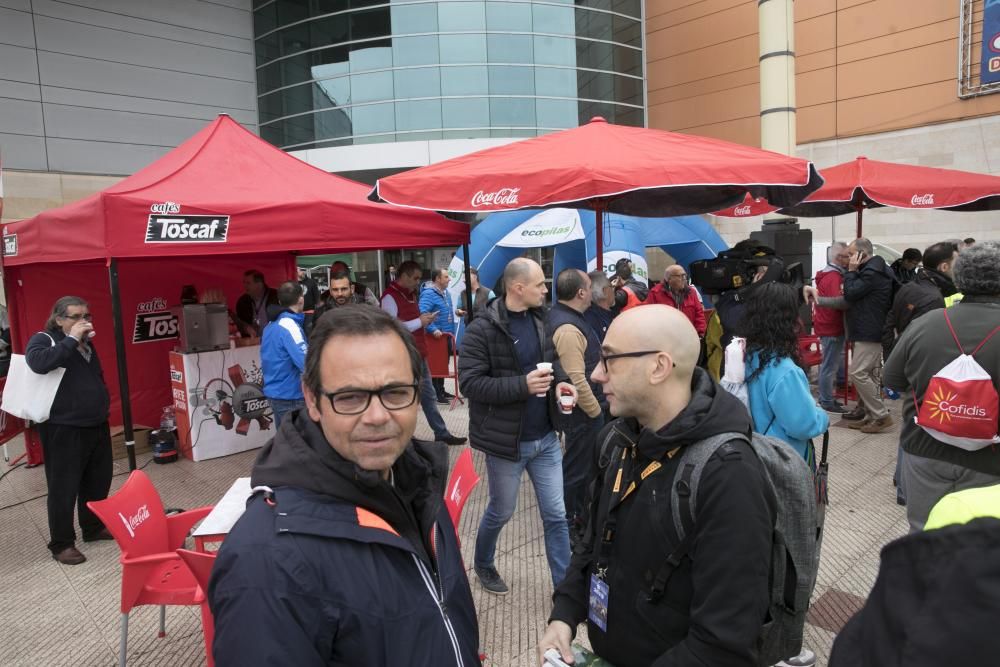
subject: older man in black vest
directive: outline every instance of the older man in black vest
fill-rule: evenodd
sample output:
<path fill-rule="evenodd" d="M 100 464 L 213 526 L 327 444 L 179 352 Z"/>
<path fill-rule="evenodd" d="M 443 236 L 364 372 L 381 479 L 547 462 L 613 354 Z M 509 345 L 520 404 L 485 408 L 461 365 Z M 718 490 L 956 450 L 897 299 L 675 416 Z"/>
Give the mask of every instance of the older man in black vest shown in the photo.
<path fill-rule="evenodd" d="M 556 277 L 557 302 L 548 313 L 546 325 L 562 368 L 577 389 L 579 401 L 569 414 L 561 413 L 558 426 L 565 434 L 565 451 L 563 459 L 563 479 L 564 497 L 571 541 L 575 542 L 582 533 L 586 489 L 597 473 L 595 451 L 597 435 L 604 423 L 603 415 L 604 399 L 602 388 L 588 379 L 600 360 L 601 342 L 597 333 L 583 315 L 592 303 L 591 277 L 577 269 L 565 269 Z"/>

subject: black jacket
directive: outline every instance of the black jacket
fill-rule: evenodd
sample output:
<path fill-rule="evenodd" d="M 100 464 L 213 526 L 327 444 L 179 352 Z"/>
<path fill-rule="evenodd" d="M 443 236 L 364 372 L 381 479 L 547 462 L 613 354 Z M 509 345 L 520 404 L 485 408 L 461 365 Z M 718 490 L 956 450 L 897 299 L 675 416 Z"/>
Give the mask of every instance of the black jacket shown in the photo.
<path fill-rule="evenodd" d="M 262 331 L 257 328 L 256 321 L 256 308 L 254 300 L 249 294 L 244 293 L 237 300 L 235 307 L 236 322 L 241 334 L 246 337 L 261 337 Z M 265 310 L 270 318 L 269 306 L 278 305 L 277 294 L 276 289 L 265 286 Z"/>
<path fill-rule="evenodd" d="M 51 328 L 45 333 L 39 332 L 30 337 L 25 353 L 25 360 L 30 369 L 36 373 L 44 374 L 63 366 L 66 370 L 51 407 L 48 423 L 68 426 L 91 427 L 106 423 L 109 417 L 110 399 L 100 361 L 94 348 L 90 345 L 91 355 L 89 363 L 78 350 L 78 340 L 68 336 L 59 328 Z"/>
<path fill-rule="evenodd" d="M 1000 613 L 1000 519 L 980 518 L 967 523 L 909 535 L 895 540 L 882 549 L 878 577 L 865 605 L 844 627 L 834 641 L 828 667 L 939 667 L 945 665 L 996 665 L 1000 649 L 1000 636 L 995 629 Z"/>
<path fill-rule="evenodd" d="M 447 472 L 447 453 L 442 445 L 414 441 L 393 466 L 393 484 L 343 459 L 328 443 L 318 425 L 301 409 L 283 420 L 277 435 L 262 449 L 252 474 L 252 485 L 273 488 L 271 504 L 263 492 L 255 495 L 221 547 L 209 586 L 209 600 L 215 623 L 214 657 L 217 665 L 295 665 L 299 667 L 329 665 L 478 665 L 479 634 L 474 606 L 453 526 L 442 499 Z"/>
<path fill-rule="evenodd" d="M 849 342 L 882 342 L 883 330 L 887 314 L 891 306 L 896 282 L 894 274 L 881 257 L 876 255 L 870 259 L 856 271 L 845 272 L 843 292 L 849 307 L 846 313 L 847 335 Z"/>
<path fill-rule="evenodd" d="M 776 519 L 776 502 L 761 465 L 748 443 L 736 440 L 725 445 L 710 458 L 704 470 L 697 500 L 698 516 L 693 533 L 693 546 L 669 579 L 663 597 L 654 603 L 647 600 L 650 583 L 677 543 L 669 504 L 671 487 L 680 458 L 674 450 L 722 432 L 750 432 L 749 416 L 738 400 L 715 384 L 704 370 L 695 369 L 692 401 L 676 418 L 657 433 L 642 429 L 632 420 L 615 420 L 598 437 L 599 444 L 610 430 L 627 450 L 622 488 L 634 481 L 639 487 L 616 508 L 617 525 L 608 563 L 609 604 L 606 633 L 588 621 L 588 635 L 595 652 L 616 666 L 699 667 L 756 667 L 756 641 L 767 613 L 772 534 Z M 591 501 L 589 527 L 583 545 L 576 548 L 566 577 L 553 594 L 554 608 L 550 620 L 561 620 L 574 627 L 587 618 L 590 581 L 598 557 L 603 530 L 618 464 L 613 462 L 606 469 L 599 495 Z M 641 481 L 640 473 L 654 460 L 663 465 Z"/>
<path fill-rule="evenodd" d="M 471 323 L 463 335 L 458 363 L 459 381 L 462 392 L 470 401 L 469 434 L 472 447 L 488 454 L 511 460 L 518 460 L 522 413 L 525 403 L 531 396 L 509 329 L 508 314 L 503 296 L 491 301 Z M 558 362 L 551 339 L 545 332 L 546 311 L 542 308 L 532 308 L 530 312 L 534 320 L 543 352 L 543 361 L 553 363 L 555 381 L 563 381 L 567 379 Z M 554 390 L 548 393 L 549 416 L 551 423 L 557 424 Z"/>
<path fill-rule="evenodd" d="M 896 340 L 913 320 L 928 312 L 945 307 L 945 298 L 956 293 L 957 289 L 952 280 L 946 275 L 931 269 L 923 269 L 917 273 L 916 278 L 902 286 L 896 294 L 886 319 L 883 331 L 883 354 L 886 359 L 890 353 Z"/>

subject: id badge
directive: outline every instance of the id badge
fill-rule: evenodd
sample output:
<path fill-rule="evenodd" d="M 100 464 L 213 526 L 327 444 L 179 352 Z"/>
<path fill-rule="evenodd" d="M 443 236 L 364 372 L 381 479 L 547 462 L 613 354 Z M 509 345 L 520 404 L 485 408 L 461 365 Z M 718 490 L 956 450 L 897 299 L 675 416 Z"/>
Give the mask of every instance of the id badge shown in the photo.
<path fill-rule="evenodd" d="M 608 600 L 609 588 L 607 583 L 592 573 L 590 579 L 589 610 L 588 619 L 604 632 L 607 632 Z"/>

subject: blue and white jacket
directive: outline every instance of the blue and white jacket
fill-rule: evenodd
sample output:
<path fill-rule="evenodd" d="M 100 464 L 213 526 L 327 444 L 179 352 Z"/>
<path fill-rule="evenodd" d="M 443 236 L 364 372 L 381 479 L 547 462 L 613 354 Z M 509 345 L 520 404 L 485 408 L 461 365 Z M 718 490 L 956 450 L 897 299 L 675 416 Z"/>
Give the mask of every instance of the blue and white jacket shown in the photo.
<path fill-rule="evenodd" d="M 750 376 L 759 365 L 758 354 L 755 352 L 747 355 L 745 372 L 746 376 L 750 410 L 755 432 L 778 438 L 788 443 L 808 461 L 808 440 L 824 433 L 829 428 L 829 418 L 826 412 L 818 407 L 810 391 L 807 377 L 802 369 L 787 357 L 769 363 L 759 375 L 749 382 Z"/>
<path fill-rule="evenodd" d="M 446 292 L 442 293 L 431 283 L 422 289 L 419 301 L 420 313 L 438 311 L 437 317 L 426 328 L 427 333 L 432 335 L 437 330 L 454 335 L 455 331 L 454 314 L 450 294 Z"/>
<path fill-rule="evenodd" d="M 303 328 L 304 314 L 286 310 L 266 326 L 263 333 L 261 345 L 261 365 L 263 373 L 263 394 L 270 399 L 295 400 L 304 398 L 301 386 L 301 380 L 307 348 L 307 342 Z"/>

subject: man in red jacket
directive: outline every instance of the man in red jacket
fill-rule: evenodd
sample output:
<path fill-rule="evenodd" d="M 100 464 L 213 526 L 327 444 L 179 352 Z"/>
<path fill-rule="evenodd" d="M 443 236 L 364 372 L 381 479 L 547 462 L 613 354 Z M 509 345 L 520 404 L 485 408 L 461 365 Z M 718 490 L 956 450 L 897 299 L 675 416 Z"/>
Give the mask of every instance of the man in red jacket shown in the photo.
<path fill-rule="evenodd" d="M 847 409 L 834 399 L 833 390 L 836 377 L 844 378 L 843 357 L 845 342 L 844 311 L 847 305 L 843 298 L 843 276 L 850 258 L 846 243 L 834 241 L 828 249 L 828 264 L 816 273 L 815 286 L 820 297 L 830 297 L 823 303 L 830 303 L 829 307 L 816 305 L 813 311 L 813 324 L 814 332 L 820 339 L 822 358 L 819 374 L 819 405 L 828 412 L 840 414 L 846 413 Z"/>
<path fill-rule="evenodd" d="M 663 304 L 679 309 L 691 322 L 695 328 L 700 338 L 704 337 L 707 325 L 701 297 L 697 290 L 688 283 L 688 277 L 684 267 L 675 264 L 668 267 L 665 271 L 663 281 L 654 286 L 649 293 L 643 304 Z"/>

